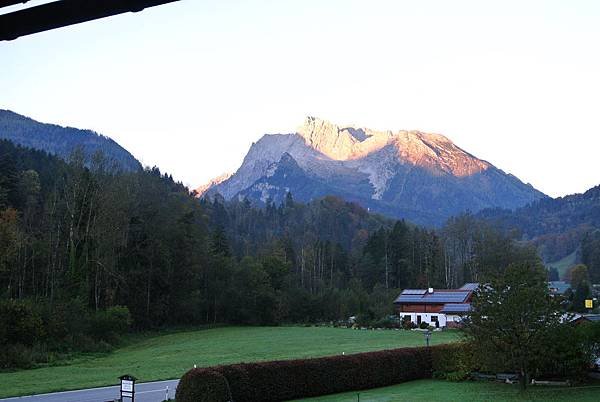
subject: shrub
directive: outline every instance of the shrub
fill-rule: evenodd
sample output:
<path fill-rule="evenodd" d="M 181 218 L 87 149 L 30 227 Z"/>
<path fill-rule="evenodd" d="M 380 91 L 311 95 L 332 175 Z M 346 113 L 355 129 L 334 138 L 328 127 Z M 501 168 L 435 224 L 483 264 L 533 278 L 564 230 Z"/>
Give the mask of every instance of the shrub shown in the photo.
<path fill-rule="evenodd" d="M 584 331 L 585 324 L 577 326 L 567 325 L 560 325 L 547 335 L 546 341 L 547 347 L 547 352 L 539 356 L 536 362 L 534 374 L 536 379 L 545 379 L 568 378 L 577 380 L 586 378 L 586 370 L 589 366 L 591 359 L 591 354 L 586 341 Z"/>
<path fill-rule="evenodd" d="M 119 306 L 115 306 L 103 311 L 99 311 L 93 316 L 91 326 L 91 335 L 97 340 L 102 340 L 110 343 L 114 343 L 118 340 L 118 336 L 128 331 L 131 321 L 130 313 L 127 307 Z"/>
<path fill-rule="evenodd" d="M 182 377 L 176 392 L 176 402 L 225 402 L 231 400 L 228 390 L 227 380 L 221 373 L 215 370 L 203 368 L 197 368 L 189 371 Z"/>
<path fill-rule="evenodd" d="M 402 328 L 406 330 L 409 330 L 417 328 L 417 325 L 413 322 L 407 319 L 406 319 L 402 321 Z"/>
<path fill-rule="evenodd" d="M 43 328 L 42 321 L 38 313 L 32 309 L 28 303 L 18 301 L 8 300 L 0 303 L 0 344 L 4 345 L 11 344 L 21 344 L 27 346 L 31 346 L 41 338 L 43 334 Z"/>
<path fill-rule="evenodd" d="M 42 318 L 46 332 L 48 341 L 56 345 L 71 343 L 72 339 L 89 332 L 90 328 L 90 313 L 85 304 L 80 298 L 74 298 L 52 305 L 45 303 L 40 305 L 40 309 L 42 313 Z"/>
<path fill-rule="evenodd" d="M 428 323 L 424 321 L 420 323 L 419 326 L 420 329 L 429 329 L 429 323 Z"/>
<path fill-rule="evenodd" d="M 431 347 L 432 368 L 434 377 L 447 379 L 451 381 L 458 381 L 466 379 L 475 368 L 474 365 L 473 348 L 468 342 L 459 342 L 457 343 L 439 345 Z"/>
<path fill-rule="evenodd" d="M 0 368 L 5 369 L 12 369 L 16 368 L 23 369 L 28 369 L 34 367 L 34 357 L 32 351 L 32 349 L 21 344 L 10 344 L 4 345 L 0 348 Z"/>
<path fill-rule="evenodd" d="M 373 322 L 373 327 L 378 328 L 384 328 L 388 329 L 399 328 L 401 323 L 397 320 L 392 319 L 389 317 L 387 317 Z"/>
<path fill-rule="evenodd" d="M 263 362 L 212 367 L 208 369 L 193 369 L 183 376 L 177 391 L 177 401 L 199 400 L 192 397 L 197 390 L 213 389 L 230 392 L 232 399 L 236 401 L 277 401 L 323 395 L 345 391 L 366 389 L 386 386 L 417 379 L 431 377 L 431 361 L 429 348 L 405 348 L 401 349 L 364 353 L 344 356 L 334 356 L 321 358 Z M 221 380 L 205 373 L 211 370 L 222 375 L 230 389 L 221 387 Z M 229 396 L 226 392 L 214 396 L 218 402 Z"/>

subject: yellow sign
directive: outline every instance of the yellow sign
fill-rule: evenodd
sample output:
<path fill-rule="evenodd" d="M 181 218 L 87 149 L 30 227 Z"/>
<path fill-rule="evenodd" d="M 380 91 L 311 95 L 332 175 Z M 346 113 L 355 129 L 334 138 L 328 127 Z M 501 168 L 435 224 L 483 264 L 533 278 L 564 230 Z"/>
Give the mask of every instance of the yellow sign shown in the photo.
<path fill-rule="evenodd" d="M 589 308 L 589 309 L 593 308 L 593 300 L 589 299 L 586 299 L 585 302 L 585 308 Z"/>

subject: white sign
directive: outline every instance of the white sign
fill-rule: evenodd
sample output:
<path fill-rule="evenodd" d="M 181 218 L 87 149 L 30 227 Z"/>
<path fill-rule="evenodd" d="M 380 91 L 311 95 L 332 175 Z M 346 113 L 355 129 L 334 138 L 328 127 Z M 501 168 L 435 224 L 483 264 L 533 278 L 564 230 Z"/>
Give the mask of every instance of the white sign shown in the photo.
<path fill-rule="evenodd" d="M 133 392 L 133 381 L 129 380 L 122 380 L 121 383 L 121 391 L 124 392 Z"/>

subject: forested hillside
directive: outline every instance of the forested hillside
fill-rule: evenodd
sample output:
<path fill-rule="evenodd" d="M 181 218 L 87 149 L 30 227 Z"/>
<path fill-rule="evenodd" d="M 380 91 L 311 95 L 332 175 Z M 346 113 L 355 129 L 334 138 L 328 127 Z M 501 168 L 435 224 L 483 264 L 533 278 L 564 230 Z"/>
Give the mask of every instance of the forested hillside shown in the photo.
<path fill-rule="evenodd" d="M 600 185 L 580 194 L 576 194 L 554 199 L 542 199 L 514 211 L 499 209 L 483 210 L 477 215 L 506 232 L 512 232 L 518 237 L 535 245 L 538 249 L 544 261 L 551 262 L 559 260 L 573 253 L 577 253 L 576 260 L 587 264 L 591 274 L 600 282 L 600 264 L 591 263 L 592 244 L 596 244 L 594 239 L 598 236 L 594 234 L 600 227 Z"/>
<path fill-rule="evenodd" d="M 223 323 L 272 324 L 346 319 L 355 314 L 364 322 L 382 319 L 393 311 L 392 301 L 402 287 L 454 287 L 479 278 L 489 270 L 502 269 L 513 260 L 537 258 L 533 250 L 516 247 L 513 241 L 467 215 L 459 216 L 438 232 L 371 214 L 357 205 L 330 196 L 305 204 L 295 202 L 291 193 L 279 206 L 269 201 L 263 209 L 252 208 L 247 200 L 226 202 L 219 198 L 198 200 L 189 190 L 155 168 L 125 173 L 113 170 L 99 154 L 90 160 L 80 151 L 69 156 L 69 164 L 44 152 L 24 148 L 0 140 L 0 342 L 8 346 L 0 354 L 0 363 L 6 367 L 23 366 L 48 358 L 50 351 L 91 350 L 115 341 L 118 334 L 127 330 L 183 325 Z"/>
<path fill-rule="evenodd" d="M 112 139 L 89 130 L 83 130 L 70 127 L 64 127 L 52 124 L 41 123 L 8 110 L 0 110 L 0 139 L 6 139 L 18 144 L 50 153 L 58 156 L 65 160 L 69 158 L 75 149 L 81 149 L 85 155 L 87 160 L 91 160 L 92 156 L 98 152 L 103 153 L 107 161 L 122 170 L 131 171 L 141 169 L 141 164 L 131 154 Z"/>

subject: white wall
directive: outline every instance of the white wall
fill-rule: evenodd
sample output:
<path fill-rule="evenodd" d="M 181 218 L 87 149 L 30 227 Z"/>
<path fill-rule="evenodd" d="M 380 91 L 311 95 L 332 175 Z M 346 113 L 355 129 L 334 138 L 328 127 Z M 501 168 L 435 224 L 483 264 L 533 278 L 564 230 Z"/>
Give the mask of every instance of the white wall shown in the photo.
<path fill-rule="evenodd" d="M 411 317 L 411 321 L 417 324 L 418 321 L 416 316 L 421 315 L 421 322 L 426 322 L 435 327 L 435 322 L 431 319 L 436 316 L 439 323 L 440 328 L 447 326 L 447 321 L 452 321 L 451 317 L 458 317 L 456 316 L 446 316 L 446 314 L 438 313 L 417 313 L 401 312 L 400 317 L 402 318 L 407 315 Z"/>

